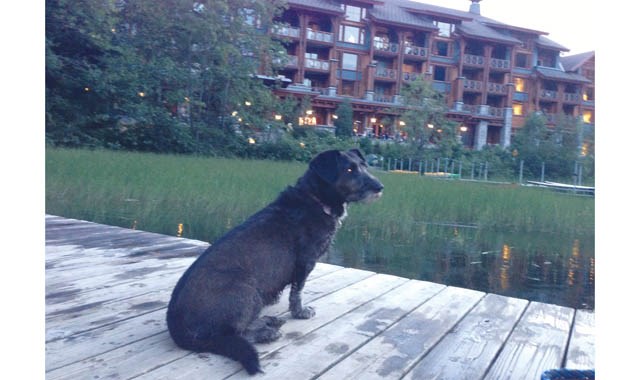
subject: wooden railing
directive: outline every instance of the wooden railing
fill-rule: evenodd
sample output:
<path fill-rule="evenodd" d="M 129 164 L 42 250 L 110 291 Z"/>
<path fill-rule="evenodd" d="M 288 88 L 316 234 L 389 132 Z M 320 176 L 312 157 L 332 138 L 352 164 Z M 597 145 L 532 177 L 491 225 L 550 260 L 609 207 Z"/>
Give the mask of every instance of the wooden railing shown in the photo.
<path fill-rule="evenodd" d="M 423 77 L 425 80 L 427 75 L 426 73 L 408 72 L 403 72 L 402 75 L 402 80 L 405 81 L 414 81 L 418 79 L 418 77 Z"/>
<path fill-rule="evenodd" d="M 315 31 L 311 29 L 307 29 L 307 33 L 306 34 L 307 40 L 311 40 L 329 43 L 333 43 L 333 33 L 321 31 Z"/>
<path fill-rule="evenodd" d="M 305 66 L 306 68 L 315 69 L 326 71 L 328 71 L 330 66 L 329 61 L 322 60 L 309 58 L 305 58 Z"/>
<path fill-rule="evenodd" d="M 393 80 L 397 79 L 397 70 L 393 69 L 383 68 L 377 68 L 376 72 L 375 73 L 375 78 L 385 79 L 389 79 Z"/>
<path fill-rule="evenodd" d="M 581 97 L 580 94 L 576 93 L 564 93 L 564 101 L 567 102 L 574 103 L 578 103 L 581 101 Z"/>
<path fill-rule="evenodd" d="M 490 63 L 490 65 L 492 68 L 505 70 L 509 70 L 511 66 L 511 64 L 509 60 L 505 60 L 496 58 L 491 58 Z"/>
<path fill-rule="evenodd" d="M 478 92 L 482 91 L 483 87 L 483 83 L 480 81 L 465 79 L 463 83 L 463 86 L 464 90 L 471 91 L 478 91 Z"/>
<path fill-rule="evenodd" d="M 413 56 L 422 58 L 427 59 L 428 52 L 428 48 L 416 46 L 405 42 L 404 47 L 404 54 L 408 56 Z"/>
<path fill-rule="evenodd" d="M 558 98 L 558 93 L 557 91 L 542 89 L 541 92 L 540 97 L 544 99 L 555 100 Z"/>
<path fill-rule="evenodd" d="M 299 38 L 300 36 L 300 28 L 296 27 L 288 26 L 273 26 L 272 31 L 272 33 L 277 35 L 290 37 L 294 37 Z"/>
<path fill-rule="evenodd" d="M 389 95 L 379 94 L 374 94 L 373 96 L 373 100 L 379 102 L 389 103 L 393 103 L 393 96 Z"/>
<path fill-rule="evenodd" d="M 391 42 L 379 41 L 374 41 L 373 43 L 374 49 L 375 51 L 382 52 L 387 52 L 391 53 L 396 54 L 399 52 L 399 44 Z"/>
<path fill-rule="evenodd" d="M 464 54 L 463 59 L 463 63 L 468 65 L 475 66 L 484 66 L 485 58 L 482 56 L 468 54 Z"/>
<path fill-rule="evenodd" d="M 491 82 L 487 82 L 487 90 L 489 93 L 500 94 L 507 94 L 507 86 L 503 84 Z"/>

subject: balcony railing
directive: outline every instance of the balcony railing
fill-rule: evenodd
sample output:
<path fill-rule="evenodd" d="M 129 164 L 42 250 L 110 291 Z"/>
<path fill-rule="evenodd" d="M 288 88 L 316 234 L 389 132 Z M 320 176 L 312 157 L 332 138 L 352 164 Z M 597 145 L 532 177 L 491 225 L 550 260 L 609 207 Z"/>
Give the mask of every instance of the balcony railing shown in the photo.
<path fill-rule="evenodd" d="M 542 89 L 540 96 L 541 98 L 551 100 L 556 100 L 558 97 L 558 93 L 557 91 Z"/>
<path fill-rule="evenodd" d="M 411 57 L 411 56 L 420 58 L 427 59 L 428 51 L 428 49 L 424 47 L 421 47 L 406 43 L 404 45 L 404 52 L 405 56 L 407 56 Z"/>
<path fill-rule="evenodd" d="M 278 35 L 282 36 L 299 38 L 300 36 L 300 28 L 289 26 L 273 26 L 272 31 L 272 33 Z"/>
<path fill-rule="evenodd" d="M 377 68 L 376 72 L 375 73 L 375 78 L 382 79 L 388 79 L 393 80 L 397 79 L 397 70 L 393 69 L 383 68 Z"/>
<path fill-rule="evenodd" d="M 396 54 L 399 52 L 399 44 L 391 42 L 381 41 L 373 41 L 374 49 L 377 52 L 386 52 Z"/>
<path fill-rule="evenodd" d="M 480 81 L 465 79 L 463 83 L 463 86 L 464 90 L 471 91 L 482 91 L 483 87 L 483 83 Z"/>
<path fill-rule="evenodd" d="M 478 105 L 462 104 L 461 110 L 459 109 L 457 110 L 474 115 L 481 116 L 486 116 L 498 118 L 504 118 L 505 112 L 505 108 L 486 106 L 488 105 Z"/>
<path fill-rule="evenodd" d="M 414 72 L 403 72 L 402 75 L 402 80 L 405 81 L 414 81 L 418 79 L 420 77 L 424 77 L 422 78 L 426 79 L 427 74 L 420 73 Z"/>
<path fill-rule="evenodd" d="M 508 70 L 509 70 L 511 65 L 509 60 L 505 60 L 496 58 L 491 58 L 490 63 L 491 68 L 497 69 Z"/>
<path fill-rule="evenodd" d="M 306 37 L 308 41 L 309 40 L 318 41 L 328 43 L 333 43 L 334 38 L 333 37 L 333 33 L 321 31 L 315 31 L 311 29 L 307 29 Z"/>
<path fill-rule="evenodd" d="M 393 96 L 389 95 L 381 94 L 374 94 L 373 96 L 373 100 L 379 102 L 389 103 L 393 103 Z"/>
<path fill-rule="evenodd" d="M 276 65 L 282 65 L 286 67 L 292 68 L 293 67 L 297 67 L 298 63 L 298 57 L 296 56 L 291 55 L 287 55 L 286 58 L 274 58 L 272 62 Z"/>
<path fill-rule="evenodd" d="M 487 90 L 489 93 L 500 94 L 507 94 L 507 86 L 503 84 L 491 82 L 487 82 Z"/>
<path fill-rule="evenodd" d="M 305 58 L 305 67 L 307 68 L 328 71 L 330 66 L 329 61 L 322 60 L 309 58 Z"/>
<path fill-rule="evenodd" d="M 578 103 L 581 101 L 581 97 L 580 94 L 576 93 L 564 93 L 564 100 L 565 102 L 574 103 Z"/>
<path fill-rule="evenodd" d="M 488 107 L 488 115 L 495 117 L 502 118 L 504 117 L 504 108 L 492 107 Z"/>
<path fill-rule="evenodd" d="M 468 54 L 464 54 L 463 59 L 465 64 L 473 66 L 484 66 L 485 58 L 482 56 Z"/>

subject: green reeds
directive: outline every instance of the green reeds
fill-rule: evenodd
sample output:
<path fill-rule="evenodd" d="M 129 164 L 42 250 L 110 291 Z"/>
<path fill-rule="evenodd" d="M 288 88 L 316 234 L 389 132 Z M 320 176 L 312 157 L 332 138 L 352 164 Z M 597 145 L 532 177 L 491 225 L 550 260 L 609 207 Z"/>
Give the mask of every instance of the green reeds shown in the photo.
<path fill-rule="evenodd" d="M 212 158 L 120 152 L 59 149 L 47 148 L 46 153 L 46 213 L 138 229 L 211 241 L 274 199 L 285 186 L 293 184 L 307 167 L 301 163 Z M 594 199 L 517 186 L 425 178 L 414 174 L 401 174 L 375 171 L 385 186 L 384 196 L 378 201 L 368 205 L 353 205 L 349 210 L 350 215 L 341 233 L 351 233 L 401 242 L 413 240 L 415 236 L 424 236 L 433 225 L 460 225 L 492 230 L 516 232 L 550 232 L 562 234 L 592 234 L 594 229 Z"/>

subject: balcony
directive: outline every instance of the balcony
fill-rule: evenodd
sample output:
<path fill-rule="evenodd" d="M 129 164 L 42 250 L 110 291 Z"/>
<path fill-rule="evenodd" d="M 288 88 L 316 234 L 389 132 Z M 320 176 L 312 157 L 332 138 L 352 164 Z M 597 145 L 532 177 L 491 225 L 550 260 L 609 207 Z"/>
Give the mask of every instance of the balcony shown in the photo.
<path fill-rule="evenodd" d="M 392 95 L 378 94 L 374 94 L 373 96 L 373 100 L 377 102 L 389 103 L 393 103 L 394 102 L 394 98 Z"/>
<path fill-rule="evenodd" d="M 540 98 L 546 100 L 550 100 L 554 101 L 558 100 L 558 92 L 553 90 L 550 90 L 542 89 L 540 94 Z"/>
<path fill-rule="evenodd" d="M 285 67 L 283 68 L 297 68 L 298 64 L 298 57 L 296 56 L 291 55 L 287 55 L 286 58 L 274 58 L 272 62 L 276 65 L 281 65 Z"/>
<path fill-rule="evenodd" d="M 505 113 L 505 109 L 500 107 L 493 107 L 486 105 L 478 105 L 462 104 L 460 109 L 458 105 L 454 110 L 460 112 L 468 113 L 475 116 L 482 116 L 494 118 L 504 118 Z"/>
<path fill-rule="evenodd" d="M 272 29 L 272 33 L 279 36 L 298 38 L 300 37 L 300 28 L 296 27 L 281 25 L 279 26 L 273 26 Z"/>
<path fill-rule="evenodd" d="M 491 58 L 490 62 L 490 66 L 492 69 L 503 70 L 510 70 L 511 66 L 510 61 L 501 59 L 493 58 Z"/>
<path fill-rule="evenodd" d="M 485 59 L 483 56 L 474 55 L 468 54 L 464 54 L 463 58 L 463 62 L 465 65 L 479 67 L 484 67 Z"/>
<path fill-rule="evenodd" d="M 322 60 L 310 58 L 305 58 L 305 60 L 304 64 L 305 68 L 323 71 L 329 71 L 330 64 L 329 61 Z"/>
<path fill-rule="evenodd" d="M 404 52 L 405 58 L 416 58 L 422 60 L 426 60 L 427 58 L 428 53 L 428 49 L 424 47 L 415 46 L 415 45 L 407 43 L 405 43 L 404 46 Z"/>
<path fill-rule="evenodd" d="M 507 86 L 503 84 L 491 82 L 487 82 L 487 92 L 489 93 L 502 95 L 506 95 L 508 91 L 507 90 Z"/>
<path fill-rule="evenodd" d="M 403 72 L 402 75 L 402 80 L 405 81 L 414 81 L 418 79 L 418 77 L 423 77 L 423 79 L 427 79 L 427 74 L 420 73 L 414 72 Z"/>
<path fill-rule="evenodd" d="M 483 90 L 483 83 L 480 81 L 465 79 L 463 83 L 463 88 L 465 91 L 480 92 Z"/>
<path fill-rule="evenodd" d="M 390 80 L 394 81 L 398 78 L 397 70 L 393 69 L 383 68 L 377 68 L 374 77 L 376 79 L 386 80 Z"/>
<path fill-rule="evenodd" d="M 576 103 L 574 104 L 580 103 L 581 99 L 581 98 L 580 94 L 576 93 L 564 93 L 564 102 L 569 103 Z"/>
<path fill-rule="evenodd" d="M 334 36 L 333 33 L 321 31 L 315 31 L 311 29 L 307 29 L 306 36 L 307 40 L 310 41 L 315 41 L 329 44 L 333 44 L 334 40 Z"/>
<path fill-rule="evenodd" d="M 373 41 L 374 53 L 387 53 L 391 55 L 398 55 L 396 54 L 400 51 L 399 44 L 390 42 L 382 41 Z"/>

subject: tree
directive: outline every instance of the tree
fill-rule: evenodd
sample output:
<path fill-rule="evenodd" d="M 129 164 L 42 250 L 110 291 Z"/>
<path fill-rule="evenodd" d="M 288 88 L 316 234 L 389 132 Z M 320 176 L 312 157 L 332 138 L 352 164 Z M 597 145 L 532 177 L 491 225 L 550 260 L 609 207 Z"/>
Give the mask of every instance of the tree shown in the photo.
<path fill-rule="evenodd" d="M 266 73 L 270 73 L 272 58 L 283 53 L 283 47 L 266 33 L 274 16 L 281 11 L 284 4 L 281 0 L 269 1 L 235 0 L 197 1 L 178 0 L 154 1 L 48 0 L 46 4 L 47 139 L 55 143 L 65 145 L 101 144 L 105 146 L 158 151 L 196 151 L 201 147 L 212 146 L 207 136 L 219 137 L 219 133 L 209 133 L 211 128 L 222 128 L 233 135 L 235 126 L 260 129 L 264 127 L 276 100 L 269 88 L 254 75 L 259 65 Z M 238 117 L 230 120 L 234 110 Z"/>
<path fill-rule="evenodd" d="M 334 124 L 336 128 L 335 131 L 336 137 L 344 139 L 352 136 L 353 132 L 353 109 L 349 98 L 343 98 L 343 99 L 336 109 L 336 113 L 337 119 L 335 119 Z"/>
<path fill-rule="evenodd" d="M 408 136 L 408 140 L 413 149 L 416 156 L 423 157 L 427 148 L 434 149 L 436 153 L 446 157 L 451 157 L 456 146 L 460 145 L 457 141 L 455 131 L 456 124 L 446 118 L 447 106 L 441 94 L 432 88 L 431 84 L 419 76 L 415 81 L 405 83 L 400 91 L 406 109 L 400 115 L 401 120 L 405 123 L 405 130 Z"/>

